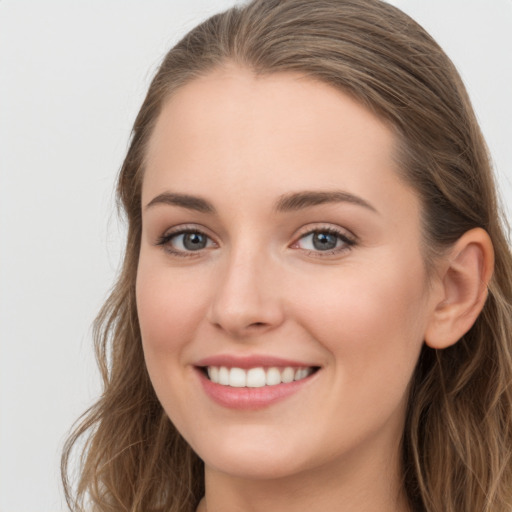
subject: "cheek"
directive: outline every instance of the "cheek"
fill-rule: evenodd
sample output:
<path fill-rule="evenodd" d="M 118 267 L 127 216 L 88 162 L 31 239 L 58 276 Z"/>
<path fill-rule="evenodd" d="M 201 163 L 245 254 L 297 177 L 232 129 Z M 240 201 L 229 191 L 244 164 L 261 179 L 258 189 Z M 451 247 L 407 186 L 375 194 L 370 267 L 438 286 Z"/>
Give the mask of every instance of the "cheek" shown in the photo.
<path fill-rule="evenodd" d="M 157 261 L 141 257 L 137 275 L 136 290 L 137 308 L 146 366 L 156 393 L 165 410 L 178 428 L 188 423 L 186 404 L 194 403 L 194 397 L 189 394 L 189 389 L 185 384 L 192 376 L 186 363 L 190 362 L 187 355 L 187 348 L 195 337 L 205 310 L 200 299 L 206 290 L 201 290 L 201 281 L 190 282 L 183 272 L 172 272 Z"/>
<path fill-rule="evenodd" d="M 321 276 L 301 283 L 302 292 L 307 289 L 308 293 L 294 293 L 300 302 L 296 303 L 304 326 L 331 354 L 334 364 L 341 366 L 345 377 L 363 382 L 362 375 L 367 375 L 368 381 L 388 375 L 391 380 L 399 378 L 401 382 L 408 381 L 416 363 L 422 344 L 428 312 L 427 307 L 427 289 L 421 260 L 414 258 L 400 261 L 382 258 L 380 264 L 345 267 L 336 278 L 331 275 Z"/>
<path fill-rule="evenodd" d="M 329 412 L 324 427 L 326 431 L 332 433 L 338 429 L 346 428 L 352 432 L 355 439 L 362 439 L 369 431 L 377 432 L 386 425 L 392 425 L 396 432 L 401 432 L 407 400 L 408 387 L 416 365 L 423 342 L 423 317 L 425 313 L 425 293 L 422 286 L 398 269 L 389 266 L 385 274 L 379 271 L 354 272 L 353 276 L 347 271 L 337 286 L 318 280 L 308 296 L 322 297 L 321 301 L 303 302 L 301 306 L 304 325 L 309 332 L 329 353 L 329 370 L 326 374 L 329 379 Z"/>
<path fill-rule="evenodd" d="M 204 314 L 205 306 L 204 302 L 205 290 L 201 288 L 203 281 L 199 279 L 191 282 L 187 277 L 186 272 L 178 273 L 167 270 L 156 262 L 146 260 L 141 256 L 137 277 L 136 290 L 137 308 L 142 338 L 145 350 L 150 349 L 156 351 L 176 351 L 186 340 L 191 338 L 200 318 Z"/>

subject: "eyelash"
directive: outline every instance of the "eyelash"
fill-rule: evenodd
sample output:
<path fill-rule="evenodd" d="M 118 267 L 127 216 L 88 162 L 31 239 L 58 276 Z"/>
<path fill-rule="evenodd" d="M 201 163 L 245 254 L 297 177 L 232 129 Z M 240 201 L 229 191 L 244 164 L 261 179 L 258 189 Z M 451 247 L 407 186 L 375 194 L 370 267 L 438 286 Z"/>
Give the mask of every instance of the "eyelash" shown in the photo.
<path fill-rule="evenodd" d="M 347 233 L 345 230 L 338 229 L 331 226 L 317 226 L 319 227 L 305 229 L 297 238 L 295 242 L 290 246 L 293 248 L 300 248 L 298 246 L 299 242 L 307 237 L 315 234 L 334 235 L 337 239 L 336 244 L 341 241 L 341 246 L 328 250 L 315 250 L 303 249 L 307 255 L 321 258 L 323 257 L 336 256 L 348 251 L 357 244 L 357 240 L 355 236 Z"/>
<path fill-rule="evenodd" d="M 204 231 L 196 227 L 186 227 L 172 231 L 159 237 L 156 243 L 157 246 L 162 246 L 164 250 L 174 256 L 183 257 L 195 257 L 199 256 L 201 252 L 205 250 L 206 248 L 195 251 L 189 250 L 190 251 L 176 249 L 172 246 L 171 241 L 181 235 L 194 234 L 200 235 L 206 237 L 208 241 L 212 241 L 211 237 L 207 235 Z"/>
<path fill-rule="evenodd" d="M 349 234 L 345 231 L 329 226 L 323 227 L 309 228 L 299 235 L 290 247 L 300 249 L 298 246 L 299 242 L 309 236 L 316 234 L 334 235 L 337 239 L 336 245 L 341 241 L 341 247 L 336 247 L 332 249 L 323 251 L 321 250 L 301 249 L 308 255 L 322 258 L 341 254 L 349 250 L 357 244 L 357 239 Z M 156 245 L 164 248 L 164 250 L 174 256 L 183 257 L 196 257 L 209 247 L 206 247 L 197 251 L 189 250 L 174 249 L 171 243 L 173 239 L 186 234 L 195 234 L 206 237 L 208 241 L 212 242 L 217 245 L 205 232 L 196 227 L 185 227 L 165 234 L 158 238 Z"/>

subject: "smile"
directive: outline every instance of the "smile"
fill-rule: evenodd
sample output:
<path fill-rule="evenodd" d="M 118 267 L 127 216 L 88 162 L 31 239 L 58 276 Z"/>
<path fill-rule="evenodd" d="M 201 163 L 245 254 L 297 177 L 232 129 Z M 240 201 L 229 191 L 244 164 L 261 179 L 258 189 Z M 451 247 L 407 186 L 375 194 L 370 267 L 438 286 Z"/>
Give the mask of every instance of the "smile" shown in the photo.
<path fill-rule="evenodd" d="M 194 367 L 202 388 L 208 397 L 216 403 L 225 408 L 239 410 L 257 410 L 268 407 L 296 394 L 302 389 L 309 388 L 317 379 L 321 366 L 309 365 L 304 361 L 297 361 L 264 355 L 241 356 L 223 355 L 217 355 L 197 361 Z"/>
<path fill-rule="evenodd" d="M 258 388 L 268 386 L 276 386 L 282 384 L 287 384 L 296 381 L 303 380 L 315 372 L 316 368 L 312 367 L 302 367 L 298 368 L 289 366 L 283 367 L 271 367 L 267 368 L 261 367 L 246 369 L 235 367 L 229 368 L 225 366 L 207 366 L 206 373 L 210 381 L 214 383 L 235 388 Z"/>

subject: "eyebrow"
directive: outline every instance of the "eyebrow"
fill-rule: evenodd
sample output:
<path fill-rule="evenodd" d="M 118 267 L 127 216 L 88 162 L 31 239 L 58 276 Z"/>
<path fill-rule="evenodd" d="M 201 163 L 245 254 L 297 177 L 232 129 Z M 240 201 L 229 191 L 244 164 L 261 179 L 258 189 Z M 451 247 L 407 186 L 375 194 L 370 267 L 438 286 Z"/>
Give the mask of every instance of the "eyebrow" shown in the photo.
<path fill-rule="evenodd" d="M 344 191 L 301 191 L 283 195 L 278 200 L 275 206 L 275 210 L 280 213 L 294 211 L 330 203 L 348 203 L 361 206 L 373 212 L 378 213 L 376 209 L 369 203 L 360 197 Z M 203 213 L 215 214 L 216 210 L 212 203 L 201 197 L 178 193 L 165 192 L 155 197 L 146 205 L 145 210 L 158 205 L 168 205 L 175 206 Z"/>
<path fill-rule="evenodd" d="M 211 214 L 216 213 L 214 206 L 208 201 L 202 198 L 185 194 L 166 192 L 161 194 L 160 194 L 154 198 L 146 205 L 146 209 L 160 204 L 176 206 L 203 213 L 209 213 Z"/>
<path fill-rule="evenodd" d="M 376 209 L 369 203 L 360 197 L 344 191 L 303 191 L 284 195 L 278 201 L 276 205 L 276 211 L 283 212 L 294 211 L 319 205 L 331 203 L 348 203 L 361 206 L 374 212 L 378 213 Z"/>

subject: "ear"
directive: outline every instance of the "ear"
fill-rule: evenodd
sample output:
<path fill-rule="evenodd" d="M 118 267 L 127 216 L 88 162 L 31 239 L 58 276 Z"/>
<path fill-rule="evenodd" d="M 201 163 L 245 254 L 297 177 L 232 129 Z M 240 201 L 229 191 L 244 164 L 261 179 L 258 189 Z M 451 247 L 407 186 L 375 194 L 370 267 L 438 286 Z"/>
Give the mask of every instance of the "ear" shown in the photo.
<path fill-rule="evenodd" d="M 471 328 L 484 306 L 487 296 L 487 288 L 494 269 L 494 252 L 492 243 L 486 231 L 480 228 L 475 228 L 465 233 L 454 245 L 442 259 L 438 267 L 438 277 L 440 281 L 440 294 L 436 293 L 434 309 L 425 333 L 425 343 L 433 349 L 442 349 L 454 344 Z"/>

